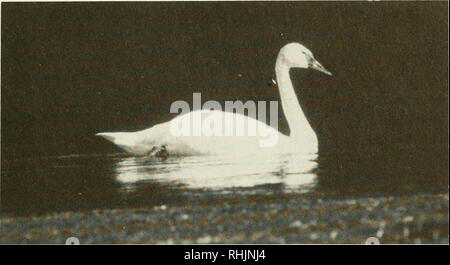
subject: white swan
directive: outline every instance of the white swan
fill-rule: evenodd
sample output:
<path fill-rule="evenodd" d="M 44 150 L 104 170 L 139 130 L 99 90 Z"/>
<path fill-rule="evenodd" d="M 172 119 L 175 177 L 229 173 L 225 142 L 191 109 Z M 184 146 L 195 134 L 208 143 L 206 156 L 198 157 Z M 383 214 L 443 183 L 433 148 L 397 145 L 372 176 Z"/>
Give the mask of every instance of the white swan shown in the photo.
<path fill-rule="evenodd" d="M 286 136 L 264 123 L 242 114 L 212 110 L 198 110 L 177 117 L 168 122 L 163 123 L 141 131 L 133 132 L 105 132 L 95 134 L 112 142 L 125 151 L 136 156 L 149 155 L 224 155 L 290 153 L 315 154 L 318 150 L 318 142 L 316 134 L 310 125 L 301 108 L 292 84 L 289 72 L 291 68 L 310 68 L 331 75 L 313 56 L 311 51 L 299 43 L 289 43 L 282 48 L 277 57 L 275 68 L 277 84 L 279 89 L 282 107 L 290 129 L 290 135 Z M 264 129 L 264 136 L 258 133 L 254 136 L 175 136 L 171 131 L 171 122 L 181 124 L 185 121 L 192 124 L 195 114 L 200 116 L 202 121 L 222 121 L 228 118 L 233 120 L 237 124 L 242 121 L 246 126 L 257 126 Z M 277 139 L 277 144 L 272 147 L 261 147 L 261 140 L 269 137 Z M 263 131 L 258 128 L 258 132 Z"/>

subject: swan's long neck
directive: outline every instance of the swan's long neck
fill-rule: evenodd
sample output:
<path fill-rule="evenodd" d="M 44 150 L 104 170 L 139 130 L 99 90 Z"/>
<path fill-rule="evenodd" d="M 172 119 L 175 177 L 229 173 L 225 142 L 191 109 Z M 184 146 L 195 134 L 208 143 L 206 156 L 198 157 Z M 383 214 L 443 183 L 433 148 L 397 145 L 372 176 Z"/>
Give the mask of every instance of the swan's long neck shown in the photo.
<path fill-rule="evenodd" d="M 275 67 L 276 77 L 280 95 L 282 108 L 290 129 L 290 138 L 302 138 L 306 135 L 310 134 L 311 132 L 314 133 L 300 105 L 295 92 L 290 76 L 290 67 L 284 64 L 283 61 L 282 56 L 278 56 Z"/>

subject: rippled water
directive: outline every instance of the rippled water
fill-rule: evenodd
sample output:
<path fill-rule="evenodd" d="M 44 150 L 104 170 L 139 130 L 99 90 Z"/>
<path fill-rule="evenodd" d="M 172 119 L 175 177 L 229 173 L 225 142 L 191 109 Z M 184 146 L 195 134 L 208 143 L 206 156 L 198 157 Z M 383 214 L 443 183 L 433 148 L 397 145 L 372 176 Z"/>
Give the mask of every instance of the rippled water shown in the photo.
<path fill-rule="evenodd" d="M 360 156 L 356 158 L 350 156 L 336 157 L 331 155 L 311 156 L 288 155 L 254 156 L 206 156 L 170 157 L 165 160 L 157 158 L 130 157 L 121 153 L 110 154 L 40 157 L 4 162 L 2 166 L 2 211 L 17 214 L 36 214 L 54 211 L 79 210 L 103 208 L 144 207 L 167 204 L 177 204 L 188 197 L 209 195 L 226 196 L 230 194 L 237 198 L 246 194 L 291 193 L 303 194 L 311 198 L 362 197 L 378 195 L 392 195 L 409 193 L 442 191 L 446 189 L 447 178 L 438 165 L 434 166 L 422 159 L 423 164 L 414 167 L 413 161 L 400 162 L 383 156 L 364 158 Z"/>
<path fill-rule="evenodd" d="M 178 185 L 192 189 L 200 189 L 221 190 L 239 187 L 255 187 L 270 184 L 282 184 L 285 189 L 307 191 L 313 188 L 317 181 L 317 175 L 312 172 L 317 166 L 316 155 L 305 156 L 285 155 L 278 155 L 274 156 L 195 156 L 179 158 L 174 158 L 164 161 L 157 161 L 146 158 L 129 158 L 119 159 L 114 167 L 116 181 L 131 189 L 136 185 L 148 183 L 159 183 L 167 185 Z"/>
<path fill-rule="evenodd" d="M 81 155 L 33 158 L 13 162 L 8 169 L 1 172 L 4 186 L 2 190 L 3 210 L 19 213 L 28 213 L 91 208 L 141 206 L 156 204 L 169 204 L 181 199 L 185 196 L 200 196 L 204 193 L 257 192 L 266 192 L 271 189 L 282 190 L 286 192 L 310 192 L 317 184 L 317 175 L 313 172 L 317 168 L 316 155 L 307 156 L 284 155 L 272 156 L 205 156 L 171 157 L 166 160 L 156 158 L 130 157 L 123 154 L 111 154 L 109 155 Z"/>

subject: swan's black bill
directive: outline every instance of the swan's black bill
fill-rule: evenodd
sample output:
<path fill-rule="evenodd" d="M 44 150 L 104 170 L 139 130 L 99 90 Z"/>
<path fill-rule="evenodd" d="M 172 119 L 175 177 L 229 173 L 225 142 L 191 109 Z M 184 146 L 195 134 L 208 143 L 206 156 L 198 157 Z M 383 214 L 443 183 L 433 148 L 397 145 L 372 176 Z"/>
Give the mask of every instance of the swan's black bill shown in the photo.
<path fill-rule="evenodd" d="M 313 69 L 321 72 L 331 76 L 333 74 L 327 70 L 316 60 L 312 58 L 312 60 L 310 62 L 309 67 Z"/>

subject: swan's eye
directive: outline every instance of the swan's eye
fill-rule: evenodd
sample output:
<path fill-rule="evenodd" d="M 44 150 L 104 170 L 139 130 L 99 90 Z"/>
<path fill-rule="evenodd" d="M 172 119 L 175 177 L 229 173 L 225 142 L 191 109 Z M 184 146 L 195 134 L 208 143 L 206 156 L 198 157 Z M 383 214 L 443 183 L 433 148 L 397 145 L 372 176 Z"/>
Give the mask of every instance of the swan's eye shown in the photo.
<path fill-rule="evenodd" d="M 311 60 L 312 56 L 312 55 L 304 51 L 302 51 L 302 54 L 309 60 Z"/>

